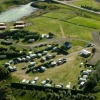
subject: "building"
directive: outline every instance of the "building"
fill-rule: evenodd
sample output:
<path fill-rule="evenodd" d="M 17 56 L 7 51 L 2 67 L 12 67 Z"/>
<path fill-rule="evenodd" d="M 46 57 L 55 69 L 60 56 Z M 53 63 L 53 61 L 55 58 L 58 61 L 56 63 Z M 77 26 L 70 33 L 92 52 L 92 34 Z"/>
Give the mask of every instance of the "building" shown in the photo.
<path fill-rule="evenodd" d="M 66 49 L 70 49 L 72 47 L 71 43 L 67 42 L 64 43 L 64 44 L 66 48 Z"/>
<path fill-rule="evenodd" d="M 17 21 L 13 24 L 16 25 L 24 25 L 26 23 L 23 21 Z"/>
<path fill-rule="evenodd" d="M 15 25 L 14 29 L 15 28 L 21 29 L 25 27 L 24 23 L 23 25 Z"/>
<path fill-rule="evenodd" d="M 2 30 L 6 29 L 6 27 L 5 23 L 0 23 L 0 30 Z"/>
<path fill-rule="evenodd" d="M 81 56 L 85 57 L 89 57 L 91 54 L 91 52 L 86 50 L 82 50 L 80 54 Z"/>
<path fill-rule="evenodd" d="M 6 26 L 5 23 L 0 23 L 0 26 Z"/>
<path fill-rule="evenodd" d="M 2 30 L 6 29 L 6 26 L 0 26 L 0 30 Z"/>

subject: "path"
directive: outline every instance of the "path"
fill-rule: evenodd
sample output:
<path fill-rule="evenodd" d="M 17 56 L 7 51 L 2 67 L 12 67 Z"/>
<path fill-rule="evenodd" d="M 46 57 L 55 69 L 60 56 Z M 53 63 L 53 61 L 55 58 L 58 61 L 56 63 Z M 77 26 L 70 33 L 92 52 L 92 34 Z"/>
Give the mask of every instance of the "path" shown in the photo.
<path fill-rule="evenodd" d="M 58 24 L 59 24 L 62 36 L 62 38 L 65 38 L 65 36 L 63 28 L 59 21 L 58 20 Z"/>
<path fill-rule="evenodd" d="M 100 14 L 100 12 L 96 12 L 91 10 L 85 9 L 81 7 L 76 6 L 71 4 L 69 4 L 65 1 L 62 1 L 54 0 L 55 2 L 63 4 L 68 6 L 82 10 L 96 14 Z"/>
<path fill-rule="evenodd" d="M 92 33 L 92 37 L 95 45 L 96 51 L 95 53 L 88 63 L 92 64 L 96 64 L 97 61 L 100 60 L 100 36 L 98 32 L 94 31 Z"/>
<path fill-rule="evenodd" d="M 71 40 L 76 40 L 86 42 L 88 45 L 90 43 L 95 44 L 89 41 L 77 38 L 72 38 L 74 37 L 70 38 L 72 37 L 63 37 L 65 38 L 60 37 L 58 38 L 46 39 L 45 42 L 38 43 L 26 44 L 22 44 L 20 43 L 16 44 L 16 46 L 20 46 L 32 48 L 36 46 L 39 46 L 41 44 L 45 44 L 45 43 L 49 44 L 53 42 L 60 44 L 62 44 L 66 41 Z M 15 45 L 15 44 L 14 43 L 14 45 Z"/>

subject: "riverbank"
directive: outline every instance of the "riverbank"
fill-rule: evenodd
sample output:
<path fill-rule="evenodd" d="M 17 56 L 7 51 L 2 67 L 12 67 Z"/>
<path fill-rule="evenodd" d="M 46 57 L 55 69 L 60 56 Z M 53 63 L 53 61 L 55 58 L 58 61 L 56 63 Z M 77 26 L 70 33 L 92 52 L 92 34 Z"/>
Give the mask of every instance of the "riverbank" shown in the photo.
<path fill-rule="evenodd" d="M 5 1 L 4 0 L 0 1 L 0 13 L 10 9 L 19 5 L 26 4 L 30 2 L 27 0 L 16 0 L 18 1 L 13 0 L 9 0 Z"/>
<path fill-rule="evenodd" d="M 0 16 L 0 22 L 11 22 L 16 21 L 22 18 L 22 17 L 30 15 L 31 13 L 36 11 L 36 8 L 30 6 L 31 4 L 31 2 L 25 5 L 21 5 L 17 7 L 15 7 L 11 9 L 1 13 Z"/>

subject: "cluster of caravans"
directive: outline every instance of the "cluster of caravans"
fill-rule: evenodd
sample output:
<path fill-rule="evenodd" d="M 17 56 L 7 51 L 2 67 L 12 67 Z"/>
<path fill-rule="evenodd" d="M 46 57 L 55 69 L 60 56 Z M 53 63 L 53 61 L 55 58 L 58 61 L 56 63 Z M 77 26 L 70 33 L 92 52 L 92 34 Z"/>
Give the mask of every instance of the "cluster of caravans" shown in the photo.
<path fill-rule="evenodd" d="M 49 87 L 53 87 L 51 86 L 58 88 L 63 88 L 63 83 L 55 84 L 53 84 L 53 80 L 50 80 L 48 77 L 47 79 L 42 81 L 41 84 L 42 86 Z M 36 85 L 37 81 L 38 81 L 39 77 L 35 77 L 33 81 L 32 81 L 25 79 L 22 80 L 21 83 L 28 84 Z M 68 82 L 67 86 L 66 84 L 66 89 L 71 89 L 71 82 Z"/>
<path fill-rule="evenodd" d="M 87 70 L 81 70 L 80 72 L 80 76 L 79 74 L 78 80 L 79 88 L 82 88 L 85 84 L 87 81 L 87 79 L 89 75 L 92 71 L 92 66 L 89 66 Z M 81 65 L 83 64 L 82 62 Z"/>
<path fill-rule="evenodd" d="M 28 67 L 31 68 L 32 68 L 36 65 L 36 62 L 34 61 L 35 57 L 36 59 L 40 58 L 40 62 L 43 63 L 47 61 L 56 57 L 56 54 L 52 54 L 52 55 L 48 53 L 48 49 L 52 47 L 52 48 L 52 49 L 49 50 L 53 50 L 51 51 L 56 52 L 57 48 L 58 50 L 57 46 L 51 47 L 53 46 L 52 45 L 49 45 L 44 49 L 45 50 L 40 53 L 34 53 L 31 51 L 29 51 L 28 55 L 27 55 L 23 57 L 19 57 L 15 59 L 11 60 L 7 63 L 5 63 L 5 66 L 9 67 L 9 71 L 13 72 L 12 71 L 11 65 L 12 63 L 15 64 L 23 62 L 29 62 L 29 63 Z M 38 71 L 43 72 L 46 70 L 46 67 L 50 67 L 63 64 L 67 62 L 67 59 L 65 58 L 59 58 L 58 61 L 53 61 L 46 65 L 47 66 L 42 66 L 38 68 L 32 70 L 34 71 L 32 72 L 40 72 Z M 23 66 L 22 69 L 26 69 L 27 67 L 28 66 Z M 16 69 L 17 71 L 17 68 Z"/>
<path fill-rule="evenodd" d="M 33 69 L 32 71 L 33 73 L 38 72 L 43 72 L 47 69 L 45 68 L 48 68 L 56 66 L 63 64 L 67 62 L 67 59 L 65 58 L 62 58 L 58 59 L 58 61 L 52 61 L 48 63 L 44 66 L 40 66 Z"/>

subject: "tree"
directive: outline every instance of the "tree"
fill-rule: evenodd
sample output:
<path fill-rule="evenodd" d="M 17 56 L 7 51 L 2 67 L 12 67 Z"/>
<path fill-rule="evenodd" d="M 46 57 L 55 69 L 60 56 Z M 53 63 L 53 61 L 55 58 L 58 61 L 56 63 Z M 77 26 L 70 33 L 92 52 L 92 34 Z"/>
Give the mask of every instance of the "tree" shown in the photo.
<path fill-rule="evenodd" d="M 92 48 L 92 53 L 95 53 L 96 52 L 96 48 Z"/>
<path fill-rule="evenodd" d="M 5 67 L 4 69 L 4 67 L 0 65 L 0 81 L 1 81 L 6 78 L 9 78 L 10 76 L 10 75 L 6 69 Z"/>

